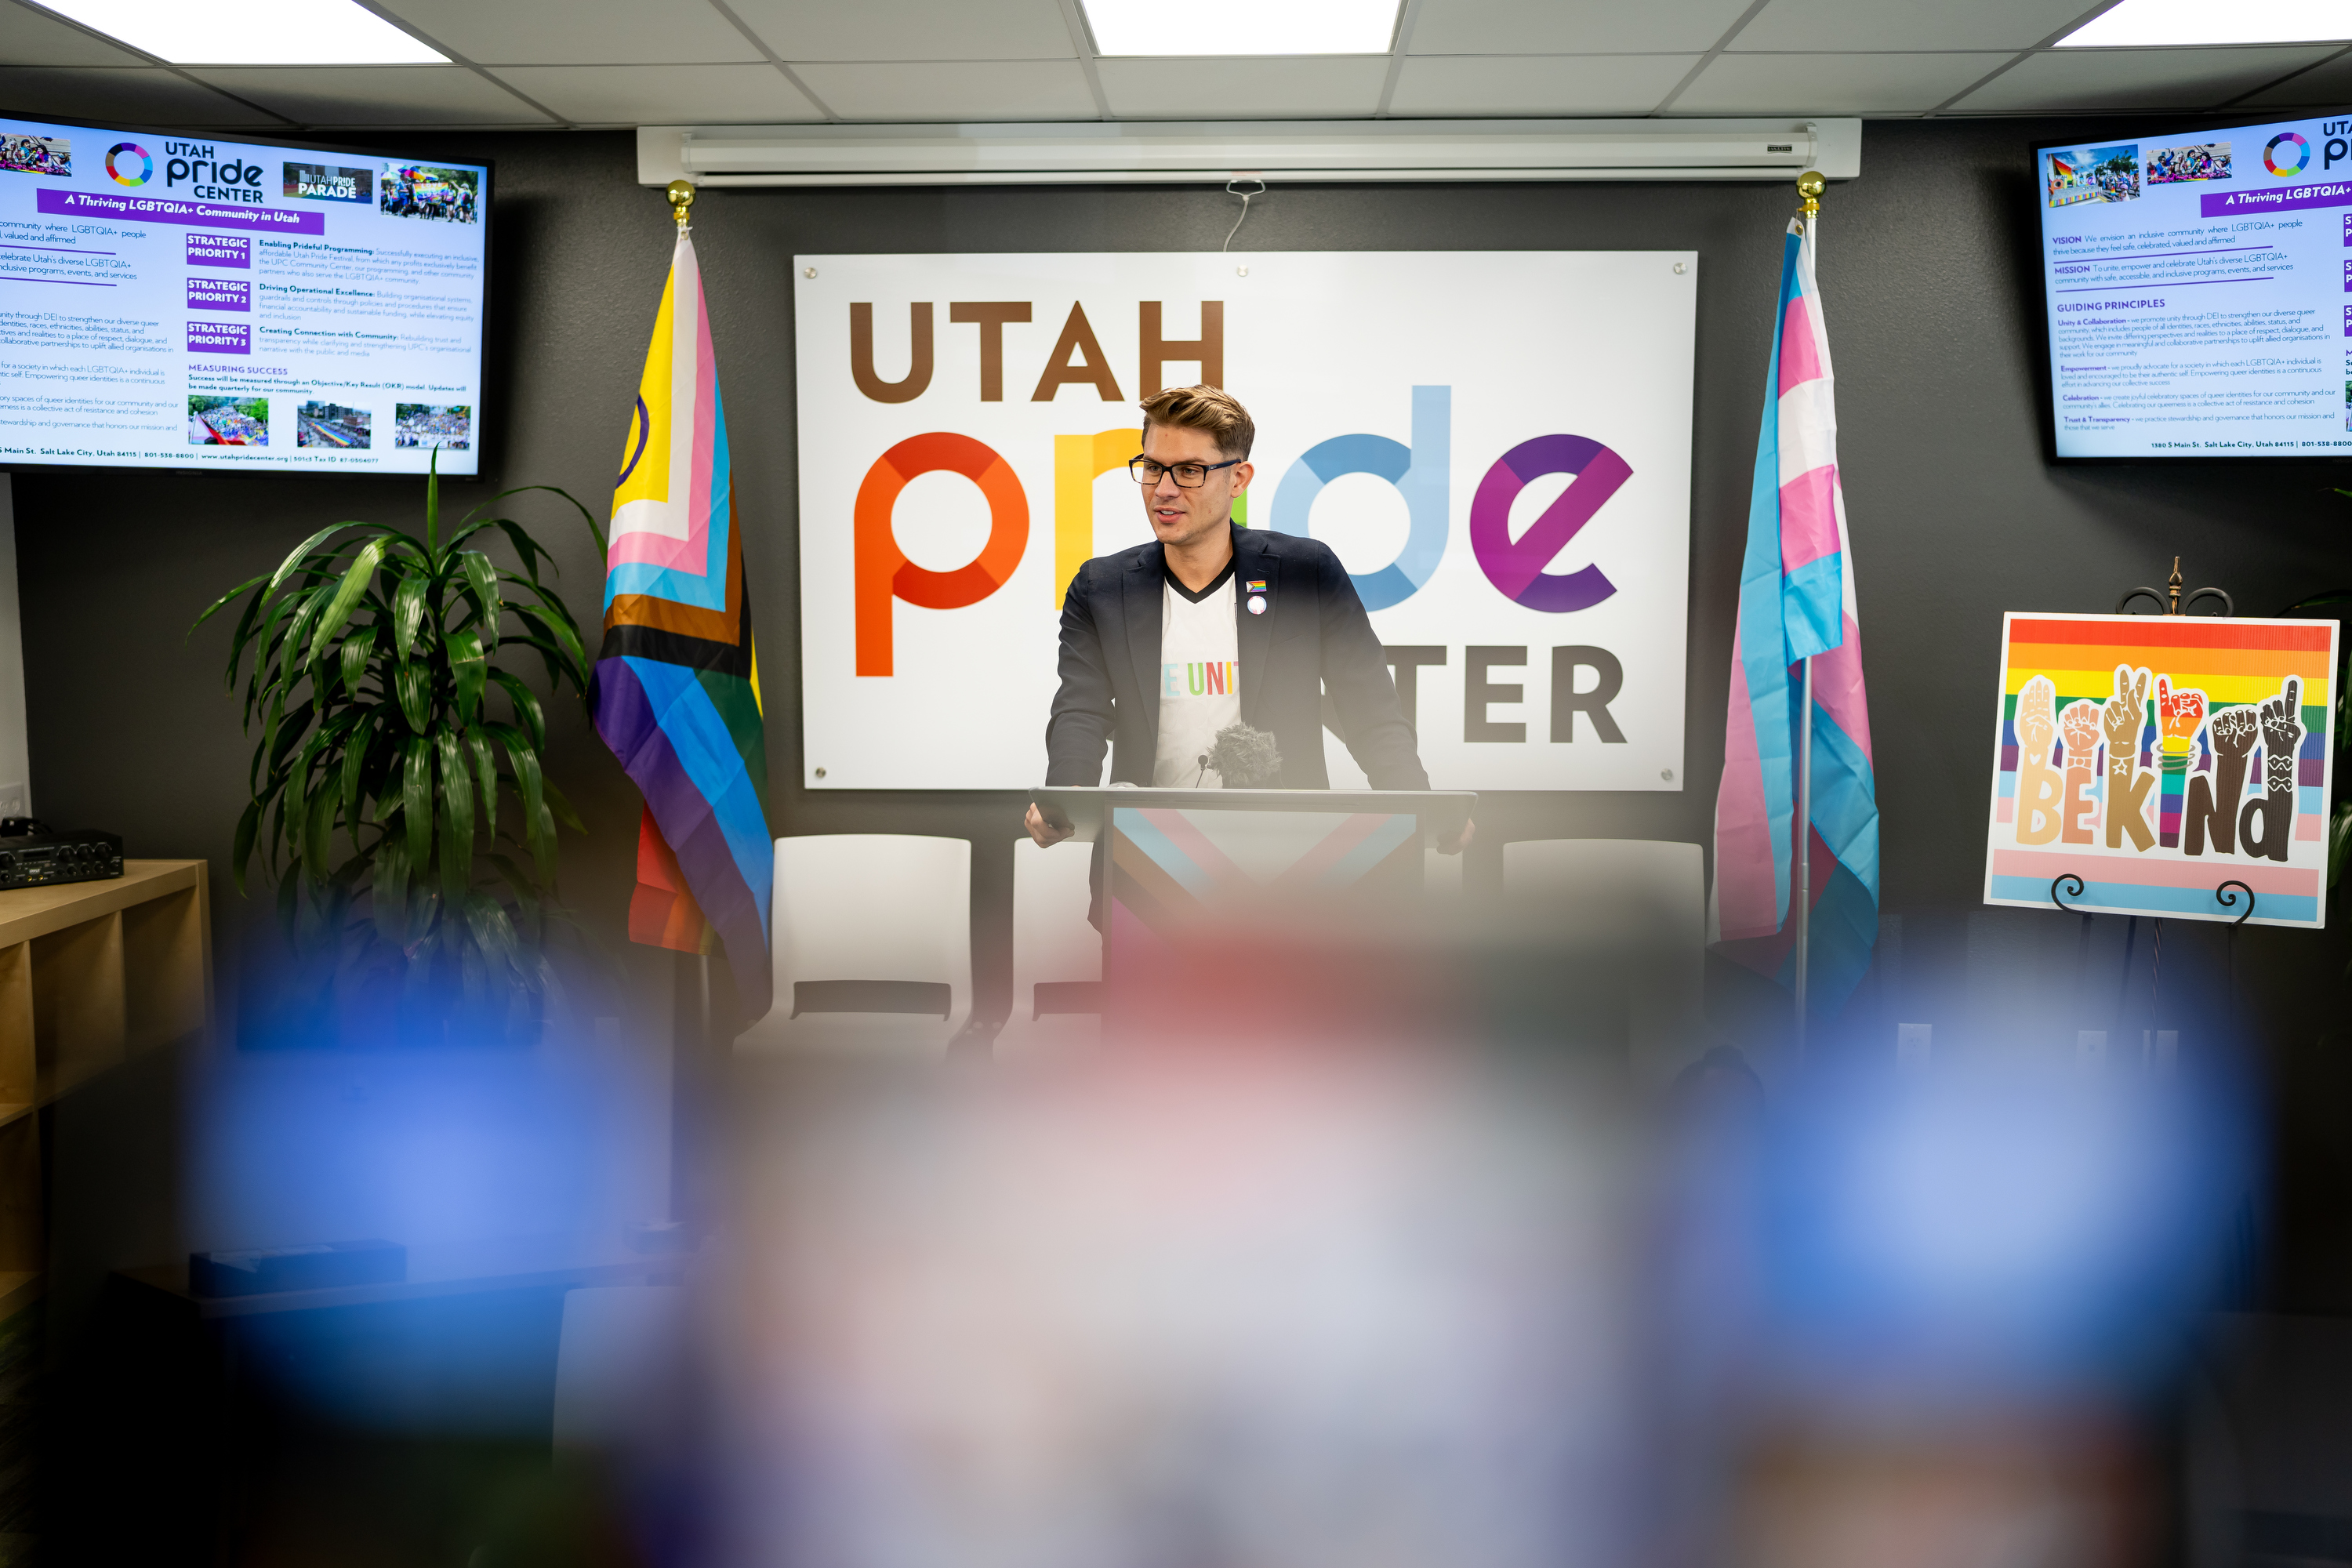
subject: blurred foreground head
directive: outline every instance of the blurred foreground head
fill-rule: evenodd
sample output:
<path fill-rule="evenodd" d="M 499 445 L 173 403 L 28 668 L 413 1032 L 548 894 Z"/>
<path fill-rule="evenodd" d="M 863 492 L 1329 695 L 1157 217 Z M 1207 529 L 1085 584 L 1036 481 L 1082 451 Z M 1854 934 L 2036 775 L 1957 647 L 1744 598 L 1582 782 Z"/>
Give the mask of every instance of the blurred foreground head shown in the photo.
<path fill-rule="evenodd" d="M 747 1088 L 729 1306 L 740 1361 L 724 1399 L 730 1535 L 740 1560 L 918 1568 L 1386 1563 L 1495 1568 L 1623 1561 L 1634 1470 L 1622 1197 L 1608 1130 L 1534 1077 L 1507 1093 L 1427 1057 L 1240 1056 L 1213 1049 L 1187 1062 L 1170 1053 L 919 1084 L 762 1066 Z"/>
<path fill-rule="evenodd" d="M 1737 1048 L 1697 1057 L 1675 1092 L 1641 1093 L 1625 1071 L 1651 963 L 1636 928 L 1570 950 L 1527 928 L 1439 941 L 1388 921 L 1290 926 L 1277 892 L 1243 926 L 1190 931 L 1114 982 L 1105 1045 L 1087 1056 L 1036 1062 L 739 1058 L 724 1252 L 708 1308 L 724 1559 L 864 1567 L 1249 1564 L 1251 1568 L 1659 1563 L 1843 1568 L 1906 1559 L 2095 1568 L 2143 1560 L 2163 1519 L 2158 1440 L 2143 1424 L 2214 1289 L 2253 1170 L 2244 1098 L 2230 1082 L 2000 1058 L 1914 1077 L 1876 1070 L 1759 1079 Z"/>

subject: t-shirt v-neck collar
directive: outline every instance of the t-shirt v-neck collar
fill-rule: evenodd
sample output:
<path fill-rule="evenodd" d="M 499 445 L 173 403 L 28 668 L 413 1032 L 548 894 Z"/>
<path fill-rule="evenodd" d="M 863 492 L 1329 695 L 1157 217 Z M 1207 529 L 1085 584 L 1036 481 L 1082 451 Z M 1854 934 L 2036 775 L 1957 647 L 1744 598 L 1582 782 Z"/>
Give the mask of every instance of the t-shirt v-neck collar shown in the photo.
<path fill-rule="evenodd" d="M 1163 579 L 1170 589 L 1195 605 L 1204 602 L 1216 594 L 1234 577 L 1236 563 L 1230 558 L 1224 568 L 1213 581 L 1198 591 L 1188 588 L 1163 562 Z"/>

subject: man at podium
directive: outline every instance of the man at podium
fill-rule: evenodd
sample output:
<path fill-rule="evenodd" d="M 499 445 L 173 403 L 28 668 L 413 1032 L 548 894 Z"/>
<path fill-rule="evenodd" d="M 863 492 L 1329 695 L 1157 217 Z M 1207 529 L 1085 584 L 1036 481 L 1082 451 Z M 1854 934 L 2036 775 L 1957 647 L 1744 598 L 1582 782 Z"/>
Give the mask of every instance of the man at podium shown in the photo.
<path fill-rule="evenodd" d="M 1048 785 L 1097 785 L 1108 747 L 1111 782 L 1171 788 L 1223 788 L 1231 782 L 1294 789 L 1328 789 L 1322 739 L 1324 694 L 1328 692 L 1346 744 L 1374 790 L 1428 790 L 1412 726 L 1404 719 L 1382 648 L 1345 570 L 1328 547 L 1309 538 L 1233 525 L 1233 499 L 1250 483 L 1254 423 L 1238 401 L 1219 388 L 1201 385 L 1163 390 L 1143 403 L 1142 452 L 1129 463 L 1155 539 L 1150 542 L 1085 563 L 1072 583 L 1061 616 L 1058 689 L 1047 723 Z M 1217 736 L 1236 721 L 1271 734 L 1280 763 L 1273 775 L 1227 781 L 1212 763 Z M 1072 825 L 1031 805 L 1024 826 L 1040 847 L 1071 836 Z M 1439 847 L 1456 853 L 1472 837 L 1468 823 Z"/>

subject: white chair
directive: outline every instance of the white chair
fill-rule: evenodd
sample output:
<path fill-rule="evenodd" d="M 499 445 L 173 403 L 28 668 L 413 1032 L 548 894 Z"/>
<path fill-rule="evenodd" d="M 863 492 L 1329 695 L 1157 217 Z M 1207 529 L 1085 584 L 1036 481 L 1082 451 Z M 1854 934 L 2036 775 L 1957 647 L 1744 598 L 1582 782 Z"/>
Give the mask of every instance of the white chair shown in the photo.
<path fill-rule="evenodd" d="M 1613 964 L 1624 979 L 1631 1049 L 1635 1068 L 1644 1078 L 1670 1077 L 1703 1049 L 1706 902 L 1703 852 L 1696 843 L 1625 839 L 1546 839 L 1510 842 L 1503 847 L 1505 901 L 1520 931 L 1542 943 L 1565 948 L 1571 958 Z"/>
<path fill-rule="evenodd" d="M 637 1286 L 574 1288 L 564 1294 L 557 1358 L 552 1423 L 556 1448 L 658 1447 L 677 1417 L 684 1379 L 684 1289 L 677 1286 Z"/>
<path fill-rule="evenodd" d="M 772 925 L 774 998 L 771 1012 L 736 1042 L 738 1050 L 838 1050 L 928 1055 L 941 1050 L 969 1019 L 971 1005 L 970 914 L 971 847 L 967 839 L 879 834 L 795 837 L 777 839 Z"/>
<path fill-rule="evenodd" d="M 1024 835 L 1014 841 L 1012 1012 L 993 1044 L 1000 1057 L 1086 1047 L 1100 1043 L 1101 936 L 1088 921 L 1090 845 L 1075 841 L 1043 849 Z"/>

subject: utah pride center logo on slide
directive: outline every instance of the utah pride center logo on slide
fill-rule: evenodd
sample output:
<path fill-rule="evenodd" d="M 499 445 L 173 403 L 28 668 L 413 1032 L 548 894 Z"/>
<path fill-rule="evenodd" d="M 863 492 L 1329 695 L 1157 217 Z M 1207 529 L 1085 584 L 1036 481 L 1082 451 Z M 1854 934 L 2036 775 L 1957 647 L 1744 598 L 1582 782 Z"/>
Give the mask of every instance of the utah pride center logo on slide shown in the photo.
<path fill-rule="evenodd" d="M 144 184 L 152 174 L 152 158 L 142 146 L 129 142 L 114 145 L 105 156 L 104 163 L 107 173 L 117 184 L 128 187 L 135 187 Z M 140 167 L 135 175 L 125 173 L 120 162 L 127 153 L 139 160 Z"/>
<path fill-rule="evenodd" d="M 2304 136 L 2294 132 L 2286 132 L 2272 139 L 2264 147 L 2263 161 L 2269 172 L 2276 177 L 2288 178 L 2299 174 L 2307 166 L 2310 156 L 2309 143 Z M 2280 149 L 2286 144 L 2292 144 L 2292 151 L 2285 155 L 2293 161 L 2289 163 L 2282 158 Z"/>

